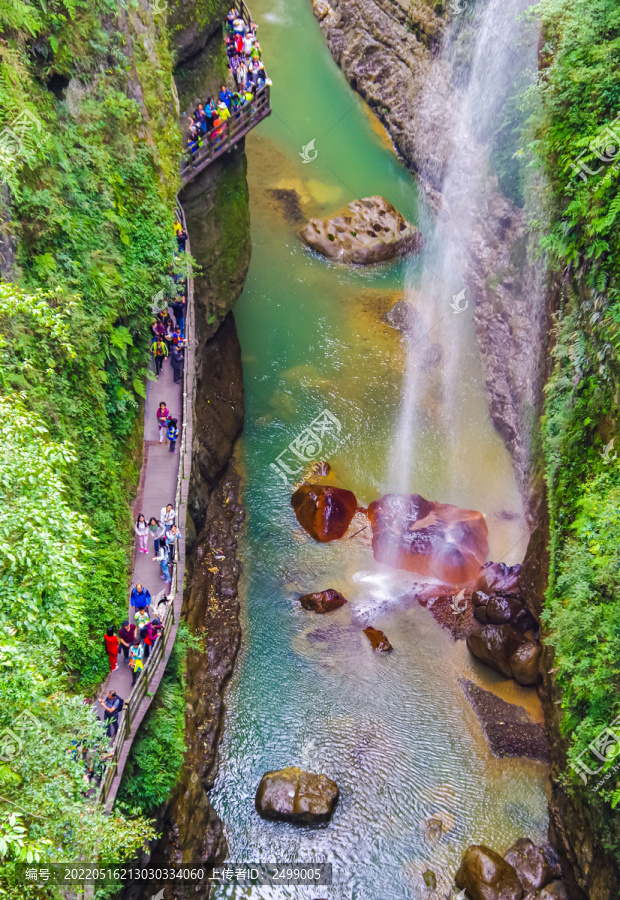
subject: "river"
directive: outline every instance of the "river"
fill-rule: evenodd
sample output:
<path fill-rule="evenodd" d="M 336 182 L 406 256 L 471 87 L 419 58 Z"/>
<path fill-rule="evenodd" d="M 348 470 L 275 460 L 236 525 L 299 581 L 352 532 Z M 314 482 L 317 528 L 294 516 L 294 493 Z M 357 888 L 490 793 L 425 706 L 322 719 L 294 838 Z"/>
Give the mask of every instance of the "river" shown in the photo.
<path fill-rule="evenodd" d="M 437 897 L 447 897 L 464 848 L 480 842 L 502 851 L 519 836 L 541 841 L 547 832 L 546 767 L 528 760 L 493 758 L 459 680 L 469 679 L 540 716 L 536 694 L 501 678 L 472 660 L 463 641 L 454 643 L 426 609 L 405 598 L 411 579 L 374 564 L 367 530 L 353 539 L 320 546 L 301 531 L 290 508 L 291 484 L 278 475 L 276 460 L 324 409 L 337 421 L 340 431 L 328 436 L 318 458 L 330 460 L 334 482 L 353 491 L 364 506 L 390 488 L 390 457 L 398 427 L 407 356 L 402 336 L 381 319 L 409 284 L 423 283 L 422 259 L 366 269 L 347 269 L 315 257 L 298 239 L 292 191 L 296 191 L 304 216 L 323 216 L 355 198 L 382 194 L 414 223 L 429 221 L 412 176 L 396 157 L 384 130 L 346 83 L 328 51 L 307 0 L 253 0 L 252 8 L 272 85 L 273 115 L 250 134 L 246 143 L 251 204 L 252 260 L 245 289 L 234 311 L 242 347 L 246 396 L 246 422 L 240 453 L 248 527 L 241 540 L 243 645 L 229 689 L 218 775 L 211 799 L 226 828 L 231 860 L 300 861 L 319 859 L 333 862 L 334 886 L 327 888 L 218 888 L 215 897 L 318 897 L 388 900 L 431 896 L 421 876 L 429 869 L 437 876 Z M 492 425 L 470 315 L 465 311 L 459 377 L 462 401 L 452 440 L 459 453 L 445 454 L 439 431 L 421 427 L 405 476 L 409 488 L 429 498 L 483 511 L 489 524 L 490 559 L 520 562 L 528 539 L 522 505 L 508 453 Z M 254 795 L 263 772 L 293 764 L 329 775 L 340 787 L 341 799 L 330 826 L 319 830 L 263 821 L 254 811 Z M 330 587 L 343 591 L 350 603 L 323 618 L 300 609 L 298 594 Z M 374 654 L 361 629 L 369 623 L 385 631 L 395 648 L 391 655 Z M 432 419 L 443 399 L 430 374 L 420 416 Z M 441 836 L 428 827 L 428 818 L 442 819 Z"/>

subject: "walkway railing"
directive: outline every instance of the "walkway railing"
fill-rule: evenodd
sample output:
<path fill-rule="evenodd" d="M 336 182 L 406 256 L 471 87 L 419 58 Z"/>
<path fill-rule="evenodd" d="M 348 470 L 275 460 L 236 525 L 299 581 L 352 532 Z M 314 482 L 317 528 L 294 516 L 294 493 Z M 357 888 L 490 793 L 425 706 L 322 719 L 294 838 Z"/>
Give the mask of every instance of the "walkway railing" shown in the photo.
<path fill-rule="evenodd" d="M 238 110 L 218 128 L 205 135 L 202 139 L 202 144 L 194 152 L 190 152 L 181 167 L 181 174 L 185 184 L 189 183 L 194 177 L 216 159 L 229 150 L 262 120 L 271 114 L 270 97 L 270 86 L 266 84 L 258 90 L 252 102 Z M 221 134 L 217 135 L 218 130 Z"/>
<path fill-rule="evenodd" d="M 185 537 L 178 542 L 177 557 L 172 567 L 171 584 L 155 597 L 155 609 L 167 592 L 168 604 L 162 621 L 163 629 L 156 641 L 139 677 L 124 705 L 118 720 L 118 730 L 111 749 L 112 756 L 104 773 L 97 797 L 98 802 L 105 804 L 107 813 L 111 811 L 119 788 L 126 761 L 139 726 L 144 718 L 162 678 L 175 641 L 181 612 L 185 565 Z M 183 376 L 183 399 L 182 404 L 183 418 L 180 437 L 179 469 L 176 488 L 175 507 L 182 535 L 185 535 L 191 457 L 195 338 L 194 315 L 194 286 L 191 274 L 187 280 L 187 303 L 185 327 L 186 346 Z M 179 203 L 177 214 L 187 234 L 184 211 Z M 187 253 L 191 252 L 187 241 Z"/>

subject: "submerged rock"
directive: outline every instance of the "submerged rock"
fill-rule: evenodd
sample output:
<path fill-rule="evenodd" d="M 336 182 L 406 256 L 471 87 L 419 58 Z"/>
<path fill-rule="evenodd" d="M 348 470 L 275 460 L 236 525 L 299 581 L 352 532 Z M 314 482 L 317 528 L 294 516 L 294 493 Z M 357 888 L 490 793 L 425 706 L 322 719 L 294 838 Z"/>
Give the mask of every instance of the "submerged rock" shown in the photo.
<path fill-rule="evenodd" d="M 341 538 L 346 532 L 357 508 L 357 501 L 353 492 L 337 487 L 312 484 L 303 484 L 293 493 L 291 501 L 298 522 L 311 537 L 320 542 L 327 542 Z"/>
<path fill-rule="evenodd" d="M 390 652 L 394 649 L 385 634 L 381 631 L 371 626 L 368 626 L 363 630 L 371 644 L 372 648 L 376 651 Z"/>
<path fill-rule="evenodd" d="M 462 509 L 455 506 L 426 500 L 419 495 L 386 495 L 369 505 L 368 514 L 373 530 L 372 546 L 375 560 L 452 584 L 462 584 L 472 581 L 478 574 L 488 552 L 488 532 L 485 518 L 480 512 Z"/>
<path fill-rule="evenodd" d="M 476 584 L 476 590 L 484 592 L 488 594 L 495 593 L 517 597 L 520 596 L 519 581 L 519 576 L 521 568 L 520 564 L 509 566 L 502 563 L 487 562 L 484 566 Z"/>
<path fill-rule="evenodd" d="M 345 597 L 339 592 L 333 589 L 328 589 L 321 592 L 316 592 L 304 595 L 299 598 L 302 607 L 307 610 L 313 611 L 317 613 L 325 613 L 336 609 L 344 605 L 347 601 Z"/>
<path fill-rule="evenodd" d="M 461 680 L 464 691 L 482 727 L 492 753 L 500 757 L 524 757 L 549 764 L 549 753 L 546 735 L 543 726 L 533 721 L 523 707 L 508 703 L 494 694 L 467 680 Z"/>
<path fill-rule="evenodd" d="M 521 900 L 524 892 L 515 869 L 495 851 L 483 845 L 471 845 L 465 852 L 455 879 L 457 886 L 461 889 L 465 889 L 469 900 Z"/>
<path fill-rule="evenodd" d="M 324 775 L 314 774 L 296 767 L 288 767 L 281 770 L 267 772 L 262 778 L 256 794 L 255 803 L 257 812 L 264 818 L 286 821 L 298 824 L 317 825 L 326 823 L 331 817 L 339 796 L 339 789 L 335 782 Z"/>
<path fill-rule="evenodd" d="M 553 868 L 542 849 L 526 838 L 521 838 L 504 854 L 504 859 L 514 868 L 525 891 L 538 891 L 551 881 L 553 877 Z"/>
<path fill-rule="evenodd" d="M 420 249 L 424 242 L 420 231 L 405 219 L 390 203 L 378 195 L 353 201 L 339 210 L 331 217 L 323 220 L 312 217 L 299 234 L 311 248 L 330 259 L 349 263 L 366 264 L 381 262 Z"/>

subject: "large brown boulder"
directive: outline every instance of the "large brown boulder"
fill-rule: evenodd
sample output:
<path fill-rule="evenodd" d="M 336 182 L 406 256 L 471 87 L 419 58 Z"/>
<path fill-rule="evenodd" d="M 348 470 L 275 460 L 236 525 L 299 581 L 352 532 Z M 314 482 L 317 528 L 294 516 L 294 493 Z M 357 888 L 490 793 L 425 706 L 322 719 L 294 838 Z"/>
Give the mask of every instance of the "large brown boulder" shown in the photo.
<path fill-rule="evenodd" d="M 472 581 L 478 574 L 488 552 L 488 531 L 484 516 L 479 512 L 427 500 L 417 494 L 407 495 L 386 495 L 369 505 L 368 514 L 373 530 L 372 547 L 377 561 L 456 585 Z"/>
<path fill-rule="evenodd" d="M 291 501 L 298 522 L 311 537 L 320 542 L 328 542 L 341 538 L 346 532 L 357 508 L 357 500 L 352 492 L 338 487 L 313 484 L 303 484 L 293 493 Z"/>
<path fill-rule="evenodd" d="M 517 598 L 510 596 L 495 595 L 491 597 L 486 605 L 486 610 L 487 622 L 490 624 L 505 624 L 511 622 L 523 608 L 522 604 Z"/>
<path fill-rule="evenodd" d="M 515 649 L 509 660 L 509 664 L 514 678 L 517 683 L 524 686 L 536 685 L 541 681 L 540 666 L 541 647 L 532 641 L 526 641 Z"/>
<path fill-rule="evenodd" d="M 311 218 L 299 234 L 311 248 L 330 259 L 348 263 L 367 264 L 385 261 L 404 254 L 419 250 L 423 245 L 424 241 L 418 229 L 410 223 L 383 197 L 375 196 L 353 201 L 326 219 Z"/>
<path fill-rule="evenodd" d="M 465 889 L 469 900 L 521 900 L 523 893 L 523 889 L 516 872 L 514 868 L 497 853 L 488 847 L 481 845 L 471 845 L 465 852 L 455 879 L 457 886 L 461 889 Z"/>
<path fill-rule="evenodd" d="M 513 677 L 512 671 L 509 660 L 513 653 L 524 641 L 524 637 L 509 625 L 487 625 L 467 637 L 467 645 L 472 655 L 492 668 L 509 678 Z"/>
<path fill-rule="evenodd" d="M 521 564 L 510 566 L 502 563 L 487 562 L 484 566 L 476 583 L 476 589 L 488 593 L 498 593 L 506 595 L 520 596 L 519 581 L 519 576 L 521 569 Z"/>
<path fill-rule="evenodd" d="M 320 613 L 326 613 L 336 609 L 344 605 L 348 601 L 341 593 L 334 589 L 327 589 L 327 590 L 304 595 L 299 598 L 301 604 L 304 609 Z"/>
<path fill-rule="evenodd" d="M 296 767 L 288 767 L 281 770 L 267 772 L 262 778 L 256 794 L 255 803 L 257 812 L 264 818 L 291 822 L 296 824 L 317 825 L 326 823 L 331 817 L 339 796 L 339 789 L 335 782 L 324 775 L 311 773 Z"/>
<path fill-rule="evenodd" d="M 504 859 L 515 869 L 523 887 L 526 892 L 538 891 L 551 881 L 553 877 L 553 868 L 542 849 L 526 838 L 521 838 L 504 854 Z"/>

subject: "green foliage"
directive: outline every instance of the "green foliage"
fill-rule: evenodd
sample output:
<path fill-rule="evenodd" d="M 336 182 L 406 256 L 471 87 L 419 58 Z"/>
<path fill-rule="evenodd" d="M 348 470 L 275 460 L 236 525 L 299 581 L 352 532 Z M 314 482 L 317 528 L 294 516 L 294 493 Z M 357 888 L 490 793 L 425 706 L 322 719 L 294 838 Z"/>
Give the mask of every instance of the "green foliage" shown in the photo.
<path fill-rule="evenodd" d="M 185 625 L 181 623 L 170 659 L 156 695 L 135 739 L 125 770 L 119 793 L 119 806 L 133 813 L 148 814 L 156 811 L 159 806 L 168 799 L 178 779 L 185 751 L 185 674 L 188 644 L 192 640 Z"/>
<path fill-rule="evenodd" d="M 0 885 L 14 899 L 30 897 L 32 890 L 14 881 L 13 863 L 25 852 L 51 860 L 119 860 L 132 857 L 153 831 L 144 818 L 132 815 L 105 816 L 86 795 L 84 762 L 73 741 L 96 753 L 102 742 L 101 726 L 82 696 L 93 692 L 109 669 L 102 638 L 105 629 L 126 616 L 129 552 L 133 544 L 130 503 L 140 464 L 142 415 L 152 297 L 166 287 L 175 242 L 172 228 L 181 148 L 165 19 L 134 0 L 119 4 L 112 0 L 0 0 L 0 131 L 8 127 L 20 139 L 0 155 L 0 178 L 8 188 L 0 202 L 18 246 L 12 284 L 0 284 L 0 523 L 3 527 L 0 557 L 3 605 L 0 615 L 0 735 L 25 710 L 31 710 L 44 725 L 41 734 L 25 743 L 19 761 L 0 767 Z"/>
<path fill-rule="evenodd" d="M 550 516 L 550 576 L 544 618 L 547 642 L 553 646 L 563 714 L 562 727 L 569 746 L 569 759 L 574 759 L 620 712 L 620 468 L 611 439 L 616 437 L 619 408 L 618 325 L 620 321 L 620 233 L 615 223 L 620 209 L 618 142 L 610 152 L 607 129 L 619 130 L 614 121 L 620 109 L 620 8 L 614 0 L 545 0 L 535 9 L 543 24 L 542 68 L 535 97 L 539 105 L 532 121 L 534 155 L 548 185 L 548 218 L 540 242 L 564 277 L 562 306 L 557 315 L 554 371 L 547 386 L 543 435 Z M 579 794 L 583 803 L 600 811 L 592 814 L 593 826 L 606 847 L 619 854 L 617 830 L 599 803 L 601 798 L 569 771 L 564 776 L 568 789 Z M 618 802 L 620 785 L 611 780 L 600 792 L 602 799 Z M 573 166 L 584 149 L 583 161 L 596 173 L 583 180 Z M 615 763 L 609 759 L 600 775 Z"/>

